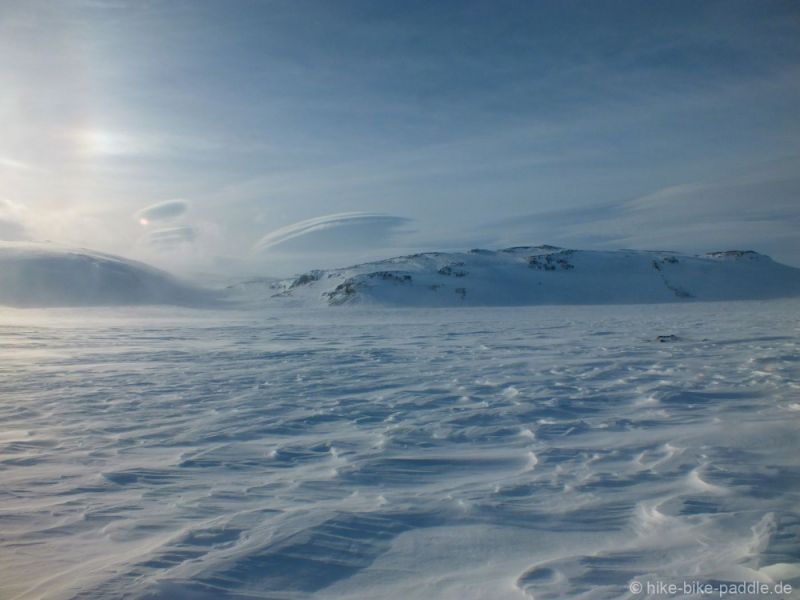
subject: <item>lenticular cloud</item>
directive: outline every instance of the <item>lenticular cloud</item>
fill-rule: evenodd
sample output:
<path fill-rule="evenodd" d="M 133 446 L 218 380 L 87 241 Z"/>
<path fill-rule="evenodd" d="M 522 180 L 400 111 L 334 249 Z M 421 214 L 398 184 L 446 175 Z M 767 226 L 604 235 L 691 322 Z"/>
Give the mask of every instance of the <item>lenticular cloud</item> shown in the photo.
<path fill-rule="evenodd" d="M 185 200 L 170 200 L 151 205 L 141 210 L 136 214 L 136 218 L 143 224 L 158 221 L 164 221 L 176 218 L 184 214 L 188 209 L 189 204 Z"/>
<path fill-rule="evenodd" d="M 161 229 L 150 232 L 145 238 L 147 243 L 153 246 L 163 247 L 174 246 L 186 243 L 191 243 L 197 238 L 197 230 L 193 227 L 186 226 L 184 227 L 174 227 Z"/>
<path fill-rule="evenodd" d="M 342 234 L 340 238 L 359 239 L 384 238 L 400 226 L 409 222 L 406 218 L 379 213 L 349 212 L 322 216 L 298 222 L 275 230 L 262 237 L 253 247 L 254 252 L 264 251 L 285 244 L 290 241 L 303 239 L 307 244 L 313 244 L 320 236 L 321 232 L 331 233 L 335 230 Z M 330 241 L 330 236 L 325 235 L 326 241 Z"/>

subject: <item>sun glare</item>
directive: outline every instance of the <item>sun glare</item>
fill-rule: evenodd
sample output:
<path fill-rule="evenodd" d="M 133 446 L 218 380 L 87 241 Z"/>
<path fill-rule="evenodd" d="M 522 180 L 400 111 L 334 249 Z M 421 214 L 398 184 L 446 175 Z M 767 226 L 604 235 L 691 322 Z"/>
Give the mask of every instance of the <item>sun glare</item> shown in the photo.
<path fill-rule="evenodd" d="M 76 143 L 85 154 L 93 156 L 109 156 L 125 154 L 132 152 L 134 147 L 133 141 L 130 137 L 106 130 L 96 129 L 81 129 L 75 132 Z"/>

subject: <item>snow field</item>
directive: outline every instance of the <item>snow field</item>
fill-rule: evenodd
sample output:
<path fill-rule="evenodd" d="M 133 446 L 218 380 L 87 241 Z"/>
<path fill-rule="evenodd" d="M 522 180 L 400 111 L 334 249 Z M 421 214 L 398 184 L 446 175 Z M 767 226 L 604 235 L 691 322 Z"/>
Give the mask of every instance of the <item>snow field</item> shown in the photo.
<path fill-rule="evenodd" d="M 800 490 L 798 380 L 800 312 L 796 301 L 612 307 L 541 307 L 489 309 L 183 312 L 161 309 L 74 311 L 5 311 L 0 322 L 0 371 L 0 598 L 29 598 L 629 598 L 629 581 L 799 581 Z M 660 343 L 655 337 L 669 334 L 677 339 Z"/>

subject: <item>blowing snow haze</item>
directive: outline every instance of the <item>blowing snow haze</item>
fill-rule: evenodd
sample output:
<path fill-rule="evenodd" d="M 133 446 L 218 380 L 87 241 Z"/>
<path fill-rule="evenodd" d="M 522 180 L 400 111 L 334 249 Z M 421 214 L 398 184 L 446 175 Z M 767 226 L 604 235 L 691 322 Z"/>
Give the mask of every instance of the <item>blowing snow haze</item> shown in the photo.
<path fill-rule="evenodd" d="M 593 250 L 656 248 L 692 253 L 738 248 L 755 249 L 789 265 L 800 266 L 800 118 L 800 11 L 796 2 L 446 2 L 200 2 L 47 2 L 6 0 L 0 4 L 0 125 L 0 239 L 50 241 L 150 262 L 186 276 L 289 275 L 315 267 L 330 268 L 420 251 L 495 248 L 546 243 Z"/>

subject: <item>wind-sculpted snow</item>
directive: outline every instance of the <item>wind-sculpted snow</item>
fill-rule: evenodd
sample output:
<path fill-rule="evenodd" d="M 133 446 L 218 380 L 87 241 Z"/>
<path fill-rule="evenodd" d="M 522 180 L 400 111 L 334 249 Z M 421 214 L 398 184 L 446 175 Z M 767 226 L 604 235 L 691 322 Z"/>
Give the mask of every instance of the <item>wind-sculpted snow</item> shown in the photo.
<path fill-rule="evenodd" d="M 110 255 L 82 249 L 72 249 L 53 244 L 21 242 L 0 242 L 0 305 L 13 306 L 22 308 L 47 307 L 161 304 L 191 306 L 208 305 L 215 301 L 216 294 L 195 288 L 178 280 L 166 273 L 142 263 Z"/>
<path fill-rule="evenodd" d="M 119 311 L 5 311 L 0 330 L 0 597 L 9 599 L 414 598 L 630 598 L 629 582 L 800 582 L 800 491 L 799 314 L 797 301 L 613 307 L 542 307 L 489 309 L 227 312 Z"/>
<path fill-rule="evenodd" d="M 496 251 L 476 249 L 466 253 L 423 253 L 327 271 L 316 270 L 268 287 L 249 286 L 250 297 L 258 302 L 274 302 L 276 298 L 285 303 L 304 304 L 375 304 L 409 306 L 509 306 L 514 305 L 656 303 L 696 300 L 707 301 L 800 297 L 800 270 L 776 263 L 766 256 L 750 251 L 728 251 L 699 256 L 685 256 L 673 252 L 617 251 L 580 251 L 547 246 L 522 246 Z M 237 288 L 239 296 L 247 299 L 247 289 Z"/>

